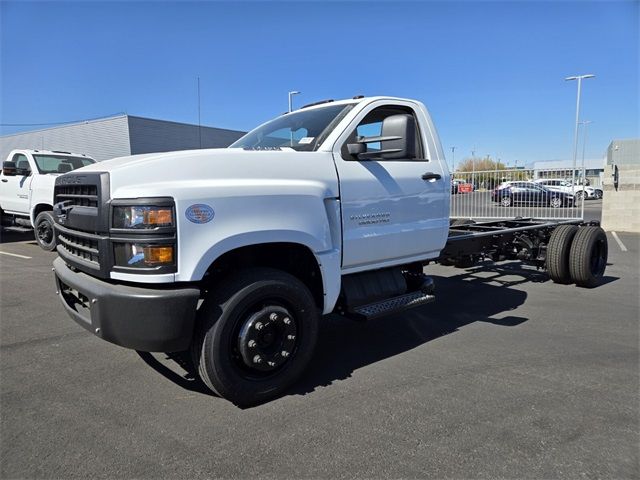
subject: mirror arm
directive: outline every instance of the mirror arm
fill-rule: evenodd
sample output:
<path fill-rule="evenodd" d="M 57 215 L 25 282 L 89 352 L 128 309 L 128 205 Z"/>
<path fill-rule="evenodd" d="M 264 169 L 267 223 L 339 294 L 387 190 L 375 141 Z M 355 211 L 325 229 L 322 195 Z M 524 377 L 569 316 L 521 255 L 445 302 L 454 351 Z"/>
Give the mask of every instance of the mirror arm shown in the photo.
<path fill-rule="evenodd" d="M 400 136 L 375 136 L 373 137 L 363 137 L 359 138 L 357 142 L 360 143 L 366 144 L 367 143 L 373 143 L 387 141 L 396 140 L 400 140 L 403 138 Z"/>

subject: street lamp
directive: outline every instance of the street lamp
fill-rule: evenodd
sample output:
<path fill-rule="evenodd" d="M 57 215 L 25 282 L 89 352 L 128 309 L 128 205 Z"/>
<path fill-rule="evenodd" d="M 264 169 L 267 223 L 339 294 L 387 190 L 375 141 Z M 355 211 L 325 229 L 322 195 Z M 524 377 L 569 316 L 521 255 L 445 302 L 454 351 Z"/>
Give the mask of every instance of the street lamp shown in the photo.
<path fill-rule="evenodd" d="M 301 93 L 300 91 L 291 91 L 289 92 L 288 93 L 288 112 L 291 112 L 292 110 L 292 98 L 293 96 Z"/>
<path fill-rule="evenodd" d="M 586 120 L 579 123 L 583 126 L 583 137 L 582 160 L 582 176 L 583 182 L 586 181 L 585 171 L 585 167 L 584 163 L 585 159 L 585 154 L 587 138 L 587 132 L 588 128 L 587 128 L 589 124 L 594 123 L 590 120 Z"/>
<path fill-rule="evenodd" d="M 578 139 L 579 117 L 580 109 L 581 87 L 581 83 L 583 79 L 593 78 L 596 76 L 592 74 L 587 74 L 583 75 L 565 77 L 565 81 L 577 80 L 577 94 L 576 111 L 576 115 L 574 137 L 573 165 L 572 176 L 572 183 L 575 184 L 575 173 L 577 158 Z"/>
<path fill-rule="evenodd" d="M 455 146 L 453 146 L 451 147 L 452 155 L 452 173 L 455 173 Z"/>

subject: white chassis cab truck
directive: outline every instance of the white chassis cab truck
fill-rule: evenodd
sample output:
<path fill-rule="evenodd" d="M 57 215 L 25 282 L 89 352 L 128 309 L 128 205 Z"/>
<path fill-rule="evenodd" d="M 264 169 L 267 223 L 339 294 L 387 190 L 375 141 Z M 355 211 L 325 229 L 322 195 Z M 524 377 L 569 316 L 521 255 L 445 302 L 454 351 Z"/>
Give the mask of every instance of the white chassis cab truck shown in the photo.
<path fill-rule="evenodd" d="M 482 258 L 522 260 L 548 269 L 553 281 L 594 287 L 603 274 L 607 256 L 606 236 L 598 226 L 523 219 L 487 223 L 449 220 L 450 178 L 438 136 L 425 105 L 415 100 L 385 97 L 357 98 L 351 100 L 323 102 L 283 115 L 254 129 L 228 148 L 140 155 L 102 162 L 56 178 L 54 215 L 58 258 L 53 262 L 57 291 L 65 310 L 77 323 L 107 341 L 139 351 L 178 352 L 188 350 L 202 381 L 214 392 L 240 405 L 257 404 L 280 394 L 301 375 L 313 353 L 322 316 L 333 312 L 364 320 L 425 304 L 435 299 L 433 281 L 423 274 L 423 266 L 436 260 L 465 267 Z"/>
<path fill-rule="evenodd" d="M 85 155 L 66 152 L 25 149 L 12 150 L 3 164 L 0 176 L 0 215 L 3 224 L 13 224 L 34 229 L 36 242 L 44 249 L 51 251 L 55 249 L 55 241 L 53 228 L 54 220 L 52 215 L 54 182 L 57 176 L 96 162 Z"/>

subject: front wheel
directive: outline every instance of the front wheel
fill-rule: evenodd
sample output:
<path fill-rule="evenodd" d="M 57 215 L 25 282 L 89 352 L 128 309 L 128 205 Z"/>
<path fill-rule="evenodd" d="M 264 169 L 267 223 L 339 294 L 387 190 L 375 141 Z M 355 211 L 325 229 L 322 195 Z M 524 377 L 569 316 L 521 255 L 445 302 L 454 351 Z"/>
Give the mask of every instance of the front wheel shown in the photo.
<path fill-rule="evenodd" d="M 505 207 L 507 207 L 511 206 L 512 202 L 512 201 L 511 197 L 507 196 L 506 196 L 501 199 L 501 205 Z"/>
<path fill-rule="evenodd" d="M 36 216 L 34 230 L 36 241 L 41 248 L 47 251 L 53 251 L 56 247 L 54 231 L 54 217 L 50 211 L 43 211 Z"/>
<path fill-rule="evenodd" d="M 318 336 L 319 324 L 319 311 L 310 292 L 303 283 L 293 276 L 281 271 L 267 268 L 252 268 L 236 273 L 218 289 L 209 292 L 199 313 L 198 326 L 191 349 L 193 362 L 203 382 L 215 393 L 240 406 L 254 405 L 278 396 L 299 378 L 312 357 Z"/>

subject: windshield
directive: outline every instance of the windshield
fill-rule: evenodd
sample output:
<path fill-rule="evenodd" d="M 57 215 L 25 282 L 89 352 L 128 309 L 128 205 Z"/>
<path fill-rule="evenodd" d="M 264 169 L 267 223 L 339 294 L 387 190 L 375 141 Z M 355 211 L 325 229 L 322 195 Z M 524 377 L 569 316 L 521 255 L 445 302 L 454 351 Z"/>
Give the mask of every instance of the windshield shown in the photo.
<path fill-rule="evenodd" d="M 59 155 L 50 155 L 34 154 L 33 156 L 37 165 L 38 169 L 41 174 L 58 173 L 65 173 L 95 163 L 95 160 L 85 157 L 79 157 Z"/>
<path fill-rule="evenodd" d="M 288 147 L 298 151 L 315 151 L 342 118 L 352 109 L 355 104 L 340 104 L 306 110 L 300 110 L 293 113 L 283 115 L 264 124 L 251 131 L 232 144 L 229 148 L 242 148 L 256 150 L 269 149 L 279 149 L 283 147 Z"/>

